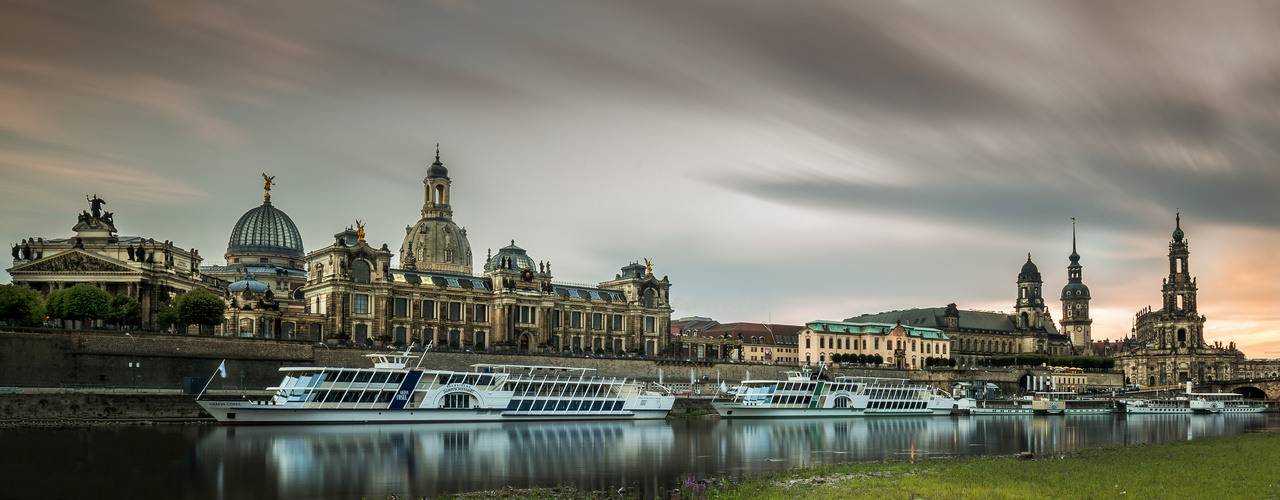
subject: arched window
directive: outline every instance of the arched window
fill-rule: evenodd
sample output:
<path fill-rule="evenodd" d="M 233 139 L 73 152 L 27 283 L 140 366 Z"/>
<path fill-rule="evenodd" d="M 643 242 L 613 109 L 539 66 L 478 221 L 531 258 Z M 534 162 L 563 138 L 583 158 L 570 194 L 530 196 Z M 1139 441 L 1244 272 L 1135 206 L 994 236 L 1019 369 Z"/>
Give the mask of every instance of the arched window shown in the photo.
<path fill-rule="evenodd" d="M 1179 342 L 1186 342 L 1186 330 L 1184 329 L 1179 329 L 1177 333 L 1177 338 Z"/>
<path fill-rule="evenodd" d="M 355 331 L 354 340 L 358 345 L 363 345 L 368 337 L 368 326 L 364 324 L 355 324 Z"/>
<path fill-rule="evenodd" d="M 646 289 L 643 296 L 644 307 L 655 307 L 656 297 L 655 291 L 652 289 Z"/>
<path fill-rule="evenodd" d="M 806 336 L 805 343 L 805 347 L 806 349 L 811 348 L 811 339 L 807 337 Z"/>
<path fill-rule="evenodd" d="M 352 279 L 354 283 L 370 283 L 370 277 L 371 271 L 368 262 L 363 260 L 357 260 L 352 263 L 351 269 Z"/>

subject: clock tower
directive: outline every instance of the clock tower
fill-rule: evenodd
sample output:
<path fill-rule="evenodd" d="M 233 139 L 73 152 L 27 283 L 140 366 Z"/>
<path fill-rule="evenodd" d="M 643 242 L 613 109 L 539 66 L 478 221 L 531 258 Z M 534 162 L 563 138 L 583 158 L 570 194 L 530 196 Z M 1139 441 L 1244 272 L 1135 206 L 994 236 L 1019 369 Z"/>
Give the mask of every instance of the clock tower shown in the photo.
<path fill-rule="evenodd" d="M 1072 346 L 1077 353 L 1088 354 L 1092 352 L 1091 335 L 1091 320 L 1089 312 L 1090 293 L 1088 287 L 1082 283 L 1082 267 L 1079 262 L 1080 257 L 1076 250 L 1075 220 L 1073 216 L 1073 250 L 1069 257 L 1070 263 L 1067 268 L 1068 272 L 1068 282 L 1062 291 L 1061 300 L 1063 304 L 1062 318 L 1060 322 L 1063 332 L 1069 336 Z"/>

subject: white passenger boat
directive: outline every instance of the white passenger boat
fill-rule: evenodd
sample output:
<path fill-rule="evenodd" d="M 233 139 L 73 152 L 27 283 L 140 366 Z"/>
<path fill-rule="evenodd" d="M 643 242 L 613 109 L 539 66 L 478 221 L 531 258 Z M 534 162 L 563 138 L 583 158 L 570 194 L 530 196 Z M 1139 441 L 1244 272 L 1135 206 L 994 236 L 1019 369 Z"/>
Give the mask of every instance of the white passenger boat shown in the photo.
<path fill-rule="evenodd" d="M 1124 405 L 1126 414 L 1221 414 L 1256 413 L 1264 411 L 1267 407 L 1263 403 L 1244 399 L 1240 394 L 1232 393 L 1193 393 L 1191 383 L 1187 383 L 1185 396 L 1161 399 L 1134 399 L 1126 400 Z"/>
<path fill-rule="evenodd" d="M 968 403 L 970 415 L 1072 415 L 1105 414 L 1113 412 L 1115 407 L 1113 400 L 1100 398 L 1083 398 L 1075 392 L 1043 392 L 1016 400 L 987 400 Z"/>
<path fill-rule="evenodd" d="M 273 395 L 265 399 L 225 401 L 197 397 L 197 402 L 222 424 L 396 423 L 406 423 L 568 420 L 620 420 L 665 418 L 674 404 L 674 396 L 646 389 L 642 383 L 619 378 L 588 376 L 595 369 L 539 366 L 475 364 L 470 372 L 408 368 L 416 358 L 420 367 L 422 357 L 405 353 L 369 354 L 374 368 L 294 367 L 279 368 L 284 376 L 279 386 L 267 388 Z"/>
<path fill-rule="evenodd" d="M 836 377 L 833 381 L 815 380 L 805 371 L 786 371 L 786 380 L 745 380 L 731 400 L 710 403 L 722 418 L 795 418 L 930 415 L 950 415 L 956 406 L 956 401 L 949 395 L 928 385 L 912 384 L 903 379 L 860 377 Z"/>

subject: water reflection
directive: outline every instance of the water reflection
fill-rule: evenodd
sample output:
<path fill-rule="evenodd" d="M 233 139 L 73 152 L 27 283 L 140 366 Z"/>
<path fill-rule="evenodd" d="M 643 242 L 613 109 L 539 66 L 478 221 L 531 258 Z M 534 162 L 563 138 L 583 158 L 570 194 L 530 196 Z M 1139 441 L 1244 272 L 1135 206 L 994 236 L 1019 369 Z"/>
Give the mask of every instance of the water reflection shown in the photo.
<path fill-rule="evenodd" d="M 0 429 L 0 449 L 23 451 L 0 455 L 0 470 L 25 481 L 7 483 L 2 496 L 28 497 L 145 498 L 384 498 L 389 492 L 416 497 L 515 486 L 550 486 L 571 483 L 593 490 L 631 486 L 643 497 L 665 497 L 663 492 L 692 474 L 701 477 L 851 461 L 916 460 L 951 455 L 1035 453 L 1041 455 L 1100 445 L 1153 443 L 1280 428 L 1280 414 L 1195 415 L 1150 415 L 1120 415 L 937 417 L 888 417 L 839 420 L 701 420 L 574 423 L 568 422 L 364 426 L 234 427 L 176 425 L 130 426 L 83 429 Z M 77 481 L 52 480 L 50 471 L 70 471 Z"/>

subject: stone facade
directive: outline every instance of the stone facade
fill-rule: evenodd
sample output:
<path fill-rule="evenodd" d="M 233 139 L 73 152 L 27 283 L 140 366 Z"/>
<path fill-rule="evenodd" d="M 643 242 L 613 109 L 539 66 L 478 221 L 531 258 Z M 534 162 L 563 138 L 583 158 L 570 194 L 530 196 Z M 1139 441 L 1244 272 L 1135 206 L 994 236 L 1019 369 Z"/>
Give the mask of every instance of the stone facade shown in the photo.
<path fill-rule="evenodd" d="M 1057 330 L 1042 296 L 1043 281 L 1037 267 L 1029 254 L 1017 277 L 1017 295 L 1014 314 L 973 310 L 960 310 L 954 302 L 943 307 L 909 309 L 856 316 L 843 320 L 852 323 L 900 324 L 915 327 L 925 327 L 941 330 L 949 341 L 948 356 L 956 359 L 959 366 L 974 366 L 980 358 L 1021 353 L 1040 353 L 1057 356 L 1073 353 L 1071 338 Z"/>
<path fill-rule="evenodd" d="M 426 198 L 419 221 L 409 227 L 400 251 L 400 267 L 392 266 L 392 253 L 385 243 L 379 249 L 368 244 L 362 230 L 347 229 L 336 234 L 332 245 L 307 253 L 308 278 L 301 291 L 305 298 L 305 312 L 324 320 L 308 330 L 328 341 L 377 344 L 414 343 L 442 348 L 536 351 L 540 350 L 653 355 L 666 351 L 671 311 L 668 278 L 657 278 L 649 267 L 635 263 L 623 267 L 614 279 L 590 286 L 555 283 L 549 262 L 535 261 L 513 242 L 487 258 L 482 275 L 472 275 L 470 247 L 466 232 L 452 221 L 450 181 L 438 155 L 424 180 Z"/>
<path fill-rule="evenodd" d="M 924 367 L 925 357 L 949 358 L 951 349 L 948 337 L 939 329 L 898 324 L 842 322 L 832 321 L 815 321 L 806 324 L 799 334 L 800 359 L 805 364 L 832 362 L 832 355 L 881 355 L 884 365 L 902 369 L 918 369 Z"/>
<path fill-rule="evenodd" d="M 171 242 L 135 236 L 118 236 L 113 213 L 102 210 L 105 201 L 95 195 L 89 199 L 90 209 L 82 212 L 73 228 L 74 236 L 63 238 L 30 237 L 12 247 L 13 265 L 8 271 L 14 284 L 28 286 L 47 296 L 50 292 L 67 288 L 79 283 L 86 283 L 97 287 L 112 295 L 125 294 L 141 302 L 143 326 L 153 326 L 161 305 L 177 295 L 200 286 L 220 295 L 228 282 L 200 273 L 201 257 L 196 249 L 181 249 Z"/>
<path fill-rule="evenodd" d="M 1161 309 L 1144 308 L 1137 313 L 1132 337 L 1126 339 L 1116 357 L 1126 376 L 1126 382 L 1150 386 L 1159 386 L 1179 384 L 1189 381 L 1201 382 L 1236 379 L 1237 365 L 1245 358 L 1232 344 L 1224 348 L 1220 344 L 1208 345 L 1203 336 L 1206 317 L 1198 313 L 1196 280 L 1189 272 L 1189 245 L 1180 226 L 1179 213 L 1169 247 L 1169 275 L 1164 281 L 1162 289 L 1163 300 Z"/>

